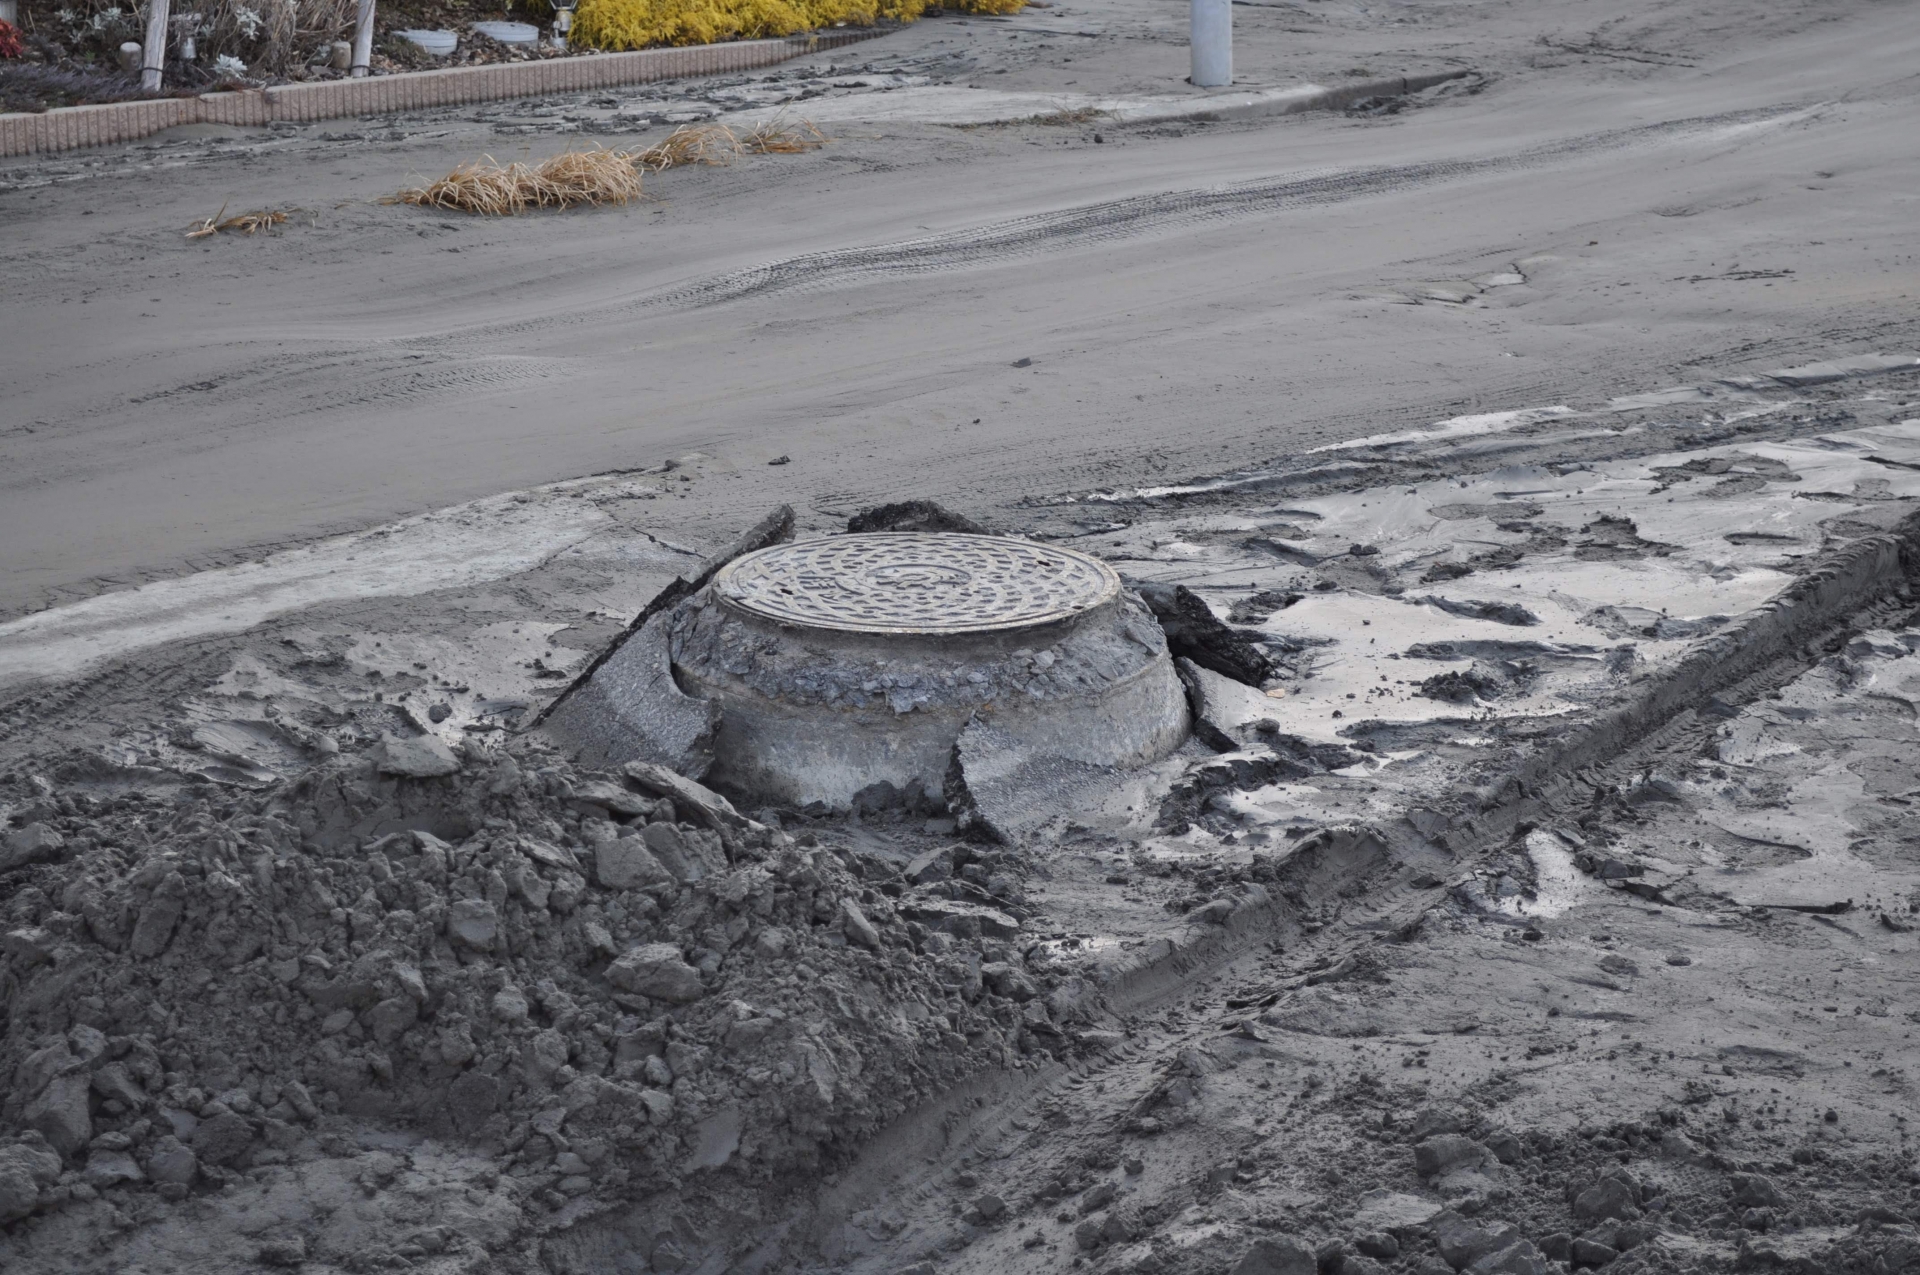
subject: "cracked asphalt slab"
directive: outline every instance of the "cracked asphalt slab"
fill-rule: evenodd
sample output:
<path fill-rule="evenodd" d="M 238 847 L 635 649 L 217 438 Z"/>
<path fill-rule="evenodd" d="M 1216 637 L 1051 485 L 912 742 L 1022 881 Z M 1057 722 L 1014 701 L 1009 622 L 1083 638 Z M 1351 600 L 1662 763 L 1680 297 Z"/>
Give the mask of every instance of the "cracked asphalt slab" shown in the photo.
<path fill-rule="evenodd" d="M 0 1107 L 0 1253 L 22 1269 L 846 1270 L 1901 1271 L 1920 1263 L 1909 1112 L 1918 891 L 1911 827 L 1919 385 L 1904 197 L 1910 35 L 1881 12 L 1643 6 L 1598 21 L 1568 10 L 1273 6 L 1309 34 L 1247 28 L 1249 60 L 1279 83 L 1471 60 L 1485 87 L 1340 115 L 1220 124 L 845 127 L 825 152 L 661 178 L 665 206 L 489 223 L 315 197 L 353 176 L 373 192 L 466 155 L 509 116 L 547 147 L 607 116 L 822 88 L 853 100 L 1001 77 L 1013 91 L 1170 94 L 1178 24 L 1159 10 L 1036 10 L 1014 24 L 934 22 L 858 49 L 860 70 L 631 94 L 634 104 L 489 108 L 367 132 L 185 140 L 11 167 L 5 207 L 25 213 L 3 304 L 34 319 L 9 355 L 0 667 L 9 1097 Z M 580 772 L 523 726 L 662 587 L 783 499 L 803 536 L 837 533 L 861 506 L 914 494 L 935 497 L 998 530 L 1093 551 L 1142 586 L 1183 586 L 1263 655 L 1259 687 L 1184 666 L 1205 729 L 1160 767 L 1031 820 L 1011 845 L 962 840 L 938 809 L 718 814 L 627 775 Z M 321 211 L 275 240 L 182 247 L 171 230 L 230 175 Z M 714 281 L 787 276 L 823 284 L 711 298 Z M 106 284 L 173 270 L 156 304 Z M 96 200 L 107 182 L 143 191 L 137 210 Z"/>

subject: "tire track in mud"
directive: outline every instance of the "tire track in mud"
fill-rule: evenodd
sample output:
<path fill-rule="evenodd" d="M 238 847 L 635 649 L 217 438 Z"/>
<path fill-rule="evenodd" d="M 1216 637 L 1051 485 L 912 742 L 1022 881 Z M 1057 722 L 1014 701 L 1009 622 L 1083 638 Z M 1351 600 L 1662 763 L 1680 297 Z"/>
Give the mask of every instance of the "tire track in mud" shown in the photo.
<path fill-rule="evenodd" d="M 212 412 L 228 409 L 245 414 L 233 424 L 252 425 L 263 419 L 282 425 L 295 419 L 348 409 L 400 405 L 533 388 L 566 378 L 572 372 L 565 360 L 518 354 L 415 349 L 416 342 L 382 342 L 359 348 L 329 347 L 306 353 L 251 353 L 244 345 L 231 370 L 209 372 L 192 381 L 177 381 L 129 400 L 116 397 L 70 410 L 42 426 L 56 433 L 84 429 L 91 421 L 116 419 L 129 408 L 161 403 L 188 407 L 201 422 Z"/>
<path fill-rule="evenodd" d="M 992 1075 L 960 1087 L 880 1136 L 848 1171 L 806 1227 L 817 1242 L 850 1222 L 855 1209 L 922 1219 L 941 1212 L 952 1193 L 942 1184 L 969 1155 L 992 1162 L 1001 1178 L 1032 1177 L 1032 1156 L 1043 1162 L 1060 1154 L 1057 1147 L 1010 1145 L 1023 1115 L 1040 1128 L 1048 1106 L 1075 1103 L 1080 1127 L 1119 1133 L 1139 1099 L 1151 1094 L 1180 1050 L 1218 1038 L 1255 1010 L 1227 1004 L 1255 989 L 1276 993 L 1299 985 L 1308 970 L 1324 968 L 1419 921 L 1445 898 L 1450 885 L 1510 842 L 1522 822 L 1567 821 L 1589 807 L 1594 794 L 1623 784 L 1665 758 L 1691 758 L 1711 742 L 1723 717 L 1702 715 L 1709 701 L 1742 708 L 1794 682 L 1861 630 L 1898 626 L 1920 615 L 1906 588 L 1920 550 L 1914 525 L 1892 534 L 1904 568 L 1877 582 L 1877 594 L 1828 611 L 1812 634 L 1782 635 L 1790 643 L 1739 677 L 1694 688 L 1697 702 L 1618 742 L 1613 751 L 1527 791 L 1523 784 L 1449 833 L 1453 861 L 1445 883 L 1421 887 L 1388 845 L 1368 863 L 1351 865 L 1359 879 L 1395 876 L 1389 884 L 1343 902 L 1342 881 L 1321 884 L 1328 903 L 1341 902 L 1316 934 L 1301 929 L 1293 903 L 1279 898 L 1214 949 L 1180 953 L 1122 978 L 1107 999 L 1115 1018 L 1138 1018 L 1183 1006 L 1189 1021 L 1178 1025 L 1155 1025 L 1098 1054 L 1023 1075 Z M 1265 945 L 1284 934 L 1286 973 L 1275 977 Z M 1829 563 L 1870 550 L 1864 541 L 1839 552 Z M 791 1219 L 760 1257 L 792 1234 Z M 1820 599 L 1802 596 L 1801 604 L 1817 609 Z"/>
<path fill-rule="evenodd" d="M 656 309 L 693 309 L 791 291 L 806 292 L 1001 265 L 1046 253 L 1063 252 L 1162 232 L 1416 190 L 1466 178 L 1525 172 L 1583 158 L 1695 142 L 1737 141 L 1762 129 L 1788 126 L 1814 116 L 1823 105 L 1797 103 L 1607 130 L 1488 157 L 1288 174 L 1216 187 L 1181 189 L 1088 204 L 898 242 L 808 253 L 681 284 L 623 302 L 536 320 L 464 329 L 429 341 L 456 341 L 521 334 L 567 324 L 602 323 L 610 316 Z"/>

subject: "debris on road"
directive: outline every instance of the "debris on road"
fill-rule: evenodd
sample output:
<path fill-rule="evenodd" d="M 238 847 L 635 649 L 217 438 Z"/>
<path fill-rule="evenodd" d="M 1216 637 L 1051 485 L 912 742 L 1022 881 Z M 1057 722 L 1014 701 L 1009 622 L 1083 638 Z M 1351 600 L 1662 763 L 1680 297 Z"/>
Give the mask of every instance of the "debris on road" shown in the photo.
<path fill-rule="evenodd" d="M 637 152 L 597 148 L 565 151 L 536 164 L 519 163 L 500 165 L 489 157 L 456 167 L 450 174 L 425 186 L 401 191 L 392 202 L 496 216 L 514 215 L 533 209 L 624 204 L 642 198 L 642 173 L 690 165 L 722 166 L 745 154 L 798 154 L 826 144 L 829 139 L 808 122 L 790 126 L 775 118 L 740 134 L 722 125 L 683 126 L 655 145 Z"/>
<path fill-rule="evenodd" d="M 185 234 L 188 239 L 206 238 L 222 232 L 235 231 L 249 235 L 283 225 L 289 220 L 289 213 L 281 210 L 265 210 L 226 217 L 224 205 L 221 211 L 199 223 Z"/>
<path fill-rule="evenodd" d="M 707 557 L 655 546 L 667 585 L 605 625 L 603 659 L 564 659 L 532 617 L 440 647 L 392 633 L 245 639 L 231 669 L 154 733 L 12 761 L 0 781 L 9 1100 L 0 1107 L 0 1210 L 28 1238 L 111 1227 L 107 1210 L 189 1203 L 212 1219 L 192 1243 L 247 1261 L 346 1262 L 324 1212 L 401 1180 L 448 1219 L 449 1235 L 365 1226 L 461 1267 L 488 1253 L 618 1252 L 627 1263 L 682 1268 L 735 1242 L 692 1191 L 807 1213 L 790 1188 L 835 1173 L 877 1202 L 851 1223 L 877 1253 L 1074 1254 L 1123 1269 L 1396 1269 L 1541 1270 L 1572 1257 L 1649 1271 L 1725 1268 L 1766 1243 L 1832 1269 L 1892 1252 L 1885 1234 L 1838 1230 L 1898 1170 L 1848 1123 L 1879 1099 L 1849 1051 L 1881 1050 L 1919 893 L 1899 828 L 1920 759 L 1891 705 L 1920 674 L 1908 560 L 1920 426 L 1890 423 L 1688 445 L 1674 433 L 1553 472 L 1583 422 L 1568 413 L 1519 427 L 1376 444 L 1346 489 L 1247 485 L 1095 502 L 1084 544 L 1142 583 L 1134 648 L 1156 648 L 1196 734 L 1134 769 L 1074 757 L 986 712 L 959 724 L 938 782 L 871 782 L 814 805 L 743 779 L 715 707 L 687 692 L 782 650 L 699 645 L 724 568 L 775 548 L 885 548 L 868 566 L 910 603 L 965 593 L 928 544 L 995 536 L 931 501 L 896 502 L 801 539 L 785 506 Z M 567 724 L 616 668 L 640 659 L 693 707 L 678 754 L 611 765 L 581 749 Z M 1814 944 L 1844 960 L 1864 941 L 1831 897 L 1874 911 L 1877 950 L 1830 987 L 1786 984 L 1744 1004 L 1769 1027 L 1757 1045 L 1713 1008 L 1730 982 L 1772 978 L 1782 950 Z M 788 697 L 827 725 L 859 692 L 894 730 L 949 689 L 912 671 L 892 635 L 836 706 Z M 920 1169 L 886 1165 L 893 1144 L 942 1148 L 924 1172 L 970 1173 L 956 1210 L 922 1206 Z M 1051 701 L 1074 653 L 1014 634 L 1005 658 Z M 960 1085 L 1005 1087 L 976 1125 L 942 1123 Z M 1454 580 L 1407 586 L 1465 549 L 1517 551 Z M 498 507 L 524 519 L 599 489 L 574 483 Z M 1677 475 L 1724 478 L 1736 465 L 1766 480 L 1729 498 Z M 827 598 L 845 573 L 821 564 L 783 605 Z M 517 680 L 460 665 L 497 639 Z M 1053 528 L 1083 500 L 997 515 Z M 1744 1070 L 1819 1112 L 1796 1125 Z M 1038 562 L 1069 559 L 1049 538 L 1007 541 Z M 1722 537 L 1728 516 L 1778 539 Z M 247 1221 L 271 1199 L 281 1233 Z M 1285 1207 L 1287 1233 L 1251 1221 Z M 632 561 L 614 532 L 595 551 Z"/>
<path fill-rule="evenodd" d="M 425 186 L 404 190 L 394 197 L 395 202 L 494 216 L 516 215 L 535 208 L 566 208 L 579 205 L 624 204 L 641 197 L 642 185 L 632 154 L 604 149 L 567 151 L 534 165 L 517 162 L 501 166 L 489 157 L 456 167 L 448 175 Z"/>

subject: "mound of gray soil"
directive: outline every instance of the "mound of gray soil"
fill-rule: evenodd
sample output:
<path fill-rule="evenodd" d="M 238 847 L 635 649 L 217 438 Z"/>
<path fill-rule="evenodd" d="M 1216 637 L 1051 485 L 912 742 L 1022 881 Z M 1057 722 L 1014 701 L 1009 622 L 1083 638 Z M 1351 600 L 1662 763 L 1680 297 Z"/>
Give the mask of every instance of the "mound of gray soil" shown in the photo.
<path fill-rule="evenodd" d="M 696 1171 L 718 1169 L 753 1187 L 816 1171 L 913 1103 L 978 1068 L 1069 1045 L 1058 1023 L 1074 1012 L 1022 958 L 1016 889 L 999 880 L 1002 900 L 969 883 L 968 847 L 921 856 L 917 891 L 894 869 L 740 817 L 694 784 L 669 797 L 616 775 L 579 773 L 535 743 L 462 755 L 417 741 L 330 763 L 277 790 L 241 796 L 216 788 L 61 792 L 41 775 L 0 778 L 5 949 L 0 1047 L 0 1221 L 19 1221 L 116 1188 L 184 1200 L 265 1166 L 312 1162 L 346 1129 L 403 1128 L 495 1159 L 512 1201 L 535 1218 L 668 1191 Z"/>

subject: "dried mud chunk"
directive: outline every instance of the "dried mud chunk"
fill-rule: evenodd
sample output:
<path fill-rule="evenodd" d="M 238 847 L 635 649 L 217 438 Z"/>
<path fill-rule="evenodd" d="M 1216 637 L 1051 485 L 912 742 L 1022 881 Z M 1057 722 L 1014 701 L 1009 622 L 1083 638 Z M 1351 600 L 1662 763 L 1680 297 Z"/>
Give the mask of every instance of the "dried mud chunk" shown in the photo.
<path fill-rule="evenodd" d="M 137 1183 L 145 1180 L 145 1174 L 131 1156 L 123 1150 L 95 1150 L 89 1155 L 84 1172 L 84 1180 L 98 1191 L 126 1183 Z"/>
<path fill-rule="evenodd" d="M 536 1033 L 523 1050 L 522 1066 L 529 1078 L 545 1083 L 569 1060 L 570 1048 L 567 1038 L 556 1030 L 549 1028 Z"/>
<path fill-rule="evenodd" d="M 252 1127 L 245 1118 L 231 1112 L 224 1112 L 201 1122 L 193 1134 L 192 1143 L 194 1151 L 201 1160 L 216 1165 L 228 1165 L 240 1158 L 250 1146 L 254 1136 Z"/>
<path fill-rule="evenodd" d="M 1510 1223 L 1499 1220 L 1477 1225 L 1456 1213 L 1448 1211 L 1435 1216 L 1429 1224 L 1430 1233 L 1442 1258 L 1458 1271 L 1483 1257 L 1504 1251 L 1522 1238 L 1517 1229 Z"/>
<path fill-rule="evenodd" d="M 646 848 L 674 881 L 691 884 L 725 869 L 724 854 L 715 855 L 692 830 L 683 830 L 675 824 L 661 823 L 646 826 L 642 835 Z M 720 860 L 717 867 L 713 861 L 716 857 Z"/>
<path fill-rule="evenodd" d="M 655 802 L 628 789 L 605 781 L 589 780 L 575 783 L 568 803 L 584 813 L 609 812 L 630 817 L 652 815 L 655 809 Z"/>
<path fill-rule="evenodd" d="M 146 906 L 142 909 L 131 940 L 131 951 L 136 957 L 152 958 L 164 951 L 184 910 L 186 883 L 178 872 L 170 872 L 163 878 Z"/>
<path fill-rule="evenodd" d="M 461 762 L 448 746 L 436 737 L 428 735 L 408 738 L 386 737 L 377 755 L 377 765 L 381 774 L 405 778 L 435 778 L 451 775 L 461 770 Z"/>
<path fill-rule="evenodd" d="M 1416 1170 L 1421 1177 L 1430 1178 L 1463 1167 L 1477 1167 L 1493 1157 L 1490 1149 L 1475 1141 L 1457 1133 L 1444 1133 L 1421 1142 L 1414 1149 Z"/>
<path fill-rule="evenodd" d="M 25 1143 L 18 1143 L 0 1149 L 0 1226 L 28 1217 L 39 1203 L 41 1188 L 52 1186 L 58 1179 L 62 1166 L 59 1156 L 46 1148 Z"/>
<path fill-rule="evenodd" d="M 714 829 L 745 827 L 748 822 L 728 800 L 701 784 L 664 767 L 645 762 L 636 761 L 627 763 L 622 772 L 642 789 L 671 800 L 676 811 L 681 817 L 702 823 Z"/>
<path fill-rule="evenodd" d="M 19 969 L 24 970 L 51 961 L 56 942 L 54 935 L 48 930 L 37 927 L 25 927 L 9 931 L 0 942 L 0 951 L 13 960 Z"/>
<path fill-rule="evenodd" d="M 1276 670 L 1270 660 L 1244 636 L 1218 619 L 1205 601 L 1184 586 L 1129 582 L 1162 625 L 1170 653 L 1242 683 L 1258 687 L 1273 676 Z"/>
<path fill-rule="evenodd" d="M 39 1188 L 29 1173 L 17 1164 L 0 1161 L 0 1226 L 25 1218 L 33 1212 L 39 1201 Z"/>
<path fill-rule="evenodd" d="M 605 888 L 619 890 L 634 889 L 667 882 L 674 879 L 669 870 L 649 848 L 642 836 L 631 835 L 604 842 L 595 847 L 594 864 L 596 880 Z M 656 825 L 667 829 L 672 825 Z"/>
<path fill-rule="evenodd" d="M 22 1114 L 23 1123 L 42 1134 L 53 1148 L 65 1156 L 73 1156 L 85 1147 L 92 1137 L 92 1122 L 89 1107 L 90 1078 L 84 1070 L 75 1070 L 53 1077 L 37 1097 L 27 1105 Z"/>
<path fill-rule="evenodd" d="M 985 527 L 932 501 L 924 500 L 911 500 L 862 509 L 848 521 L 847 530 L 851 534 L 879 532 L 960 533 L 982 535 L 991 534 Z"/>
<path fill-rule="evenodd" d="M 148 1160 L 147 1173 L 155 1182 L 165 1184 L 191 1185 L 198 1173 L 198 1162 L 194 1152 L 172 1135 L 165 1135 L 156 1142 Z"/>
<path fill-rule="evenodd" d="M 621 990 L 676 1004 L 690 1003 L 701 998 L 705 991 L 698 972 L 684 961 L 679 948 L 671 944 L 655 943 L 634 948 L 614 962 L 607 971 L 608 981 Z"/>
<path fill-rule="evenodd" d="M 881 942 L 879 931 L 852 899 L 842 899 L 839 914 L 842 931 L 849 941 L 871 950 L 878 950 Z"/>
<path fill-rule="evenodd" d="M 1030 1000 L 1037 994 L 1037 989 L 1024 971 L 1008 962 L 990 962 L 982 965 L 980 972 L 982 978 L 995 995 L 1023 1002 Z"/>
<path fill-rule="evenodd" d="M 1262 1237 L 1256 1240 L 1232 1268 L 1231 1275 L 1318 1275 L 1318 1264 L 1315 1252 L 1299 1239 L 1285 1235 Z"/>
<path fill-rule="evenodd" d="M 910 860 L 903 871 L 904 879 L 913 884 L 924 884 L 948 879 L 952 875 L 953 847 L 942 847 L 925 851 Z"/>
<path fill-rule="evenodd" d="M 10 1165 L 20 1168 L 40 1187 L 53 1186 L 58 1180 L 64 1167 L 61 1158 L 38 1133 L 29 1131 L 21 1135 L 20 1141 L 0 1149 L 0 1165 Z"/>
<path fill-rule="evenodd" d="M 1607 1220 L 1630 1220 L 1640 1215 L 1636 1192 L 1627 1184 L 1615 1178 L 1606 1178 L 1579 1193 L 1573 1203 L 1574 1216 L 1584 1222 L 1595 1222 Z"/>
<path fill-rule="evenodd" d="M 1263 590 L 1235 602 L 1229 611 L 1229 621 L 1238 624 L 1258 624 L 1264 622 L 1273 612 L 1291 607 L 1302 599 L 1302 593 L 1290 591 Z"/>
<path fill-rule="evenodd" d="M 1384 1231 L 1376 1231 L 1362 1234 L 1354 1238 L 1354 1247 L 1363 1255 L 1374 1258 L 1391 1259 L 1398 1257 L 1400 1250 L 1400 1243 L 1392 1234 Z"/>
<path fill-rule="evenodd" d="M 1439 583 L 1461 578 L 1474 573 L 1474 568 L 1463 562 L 1451 561 L 1439 561 L 1428 567 L 1419 578 L 1421 583 Z"/>
<path fill-rule="evenodd" d="M 1582 1237 L 1572 1239 L 1567 1246 L 1569 1259 L 1577 1266 L 1601 1267 L 1606 1265 L 1618 1256 L 1618 1250 L 1596 1241 Z"/>
<path fill-rule="evenodd" d="M 418 1021 L 418 1006 L 410 997 L 396 997 L 383 1000 L 374 1005 L 367 1015 L 369 1026 L 376 1041 L 383 1046 L 389 1046 Z"/>
<path fill-rule="evenodd" d="M 125 1064 L 117 1061 L 105 1064 L 93 1072 L 90 1083 L 93 1090 L 104 1099 L 119 1101 L 130 1110 L 140 1110 L 148 1104 L 146 1092 L 130 1076 Z"/>
<path fill-rule="evenodd" d="M 1012 917 L 993 909 L 936 899 L 910 899 L 902 902 L 900 912 L 901 916 L 962 939 L 985 937 L 1006 939 L 1016 937 L 1021 924 Z"/>
<path fill-rule="evenodd" d="M 304 1239 L 298 1235 L 267 1240 L 260 1245 L 257 1251 L 258 1260 L 265 1265 L 284 1267 L 298 1267 L 306 1261 L 307 1251 Z"/>
<path fill-rule="evenodd" d="M 1537 626 L 1541 623 L 1538 616 L 1526 608 L 1515 604 L 1496 601 L 1464 599 L 1459 600 L 1428 596 L 1414 599 L 1416 603 L 1433 605 L 1444 612 L 1465 618 L 1482 620 L 1519 627 Z"/>
<path fill-rule="evenodd" d="M 1552 1269 L 1544 1255 L 1529 1241 L 1522 1239 L 1494 1253 L 1487 1254 L 1466 1266 L 1466 1275 L 1549 1275 Z"/>
<path fill-rule="evenodd" d="M 1668 555 L 1679 546 L 1646 540 L 1639 536 L 1635 521 L 1624 516 L 1602 515 L 1582 529 L 1587 538 L 1575 546 L 1575 558 L 1585 561 L 1604 561 Z"/>
<path fill-rule="evenodd" d="M 1733 1203 L 1744 1207 L 1776 1207 L 1784 1204 L 1784 1199 L 1773 1182 L 1764 1175 L 1740 1173 L 1732 1176 L 1730 1180 Z"/>
<path fill-rule="evenodd" d="M 9 871 L 15 868 L 56 858 L 66 843 L 60 833 L 43 823 L 34 822 L 6 836 L 0 843 L 0 871 Z"/>
<path fill-rule="evenodd" d="M 499 918 L 493 906 L 484 900 L 471 899 L 454 902 L 447 910 L 447 934 L 454 941 L 479 951 L 490 951 L 499 936 Z"/>
<path fill-rule="evenodd" d="M 501 1086 L 497 1077 L 480 1072 L 470 1071 L 455 1079 L 448 1089 L 448 1112 L 456 1129 L 470 1135 L 477 1132 L 498 1107 Z"/>
<path fill-rule="evenodd" d="M 1516 502 L 1492 503 L 1472 503 L 1462 502 L 1435 505 L 1429 508 L 1428 513 L 1437 519 L 1459 521 L 1478 519 L 1497 519 L 1523 520 L 1540 516 L 1544 508 L 1537 504 L 1523 504 Z"/>

